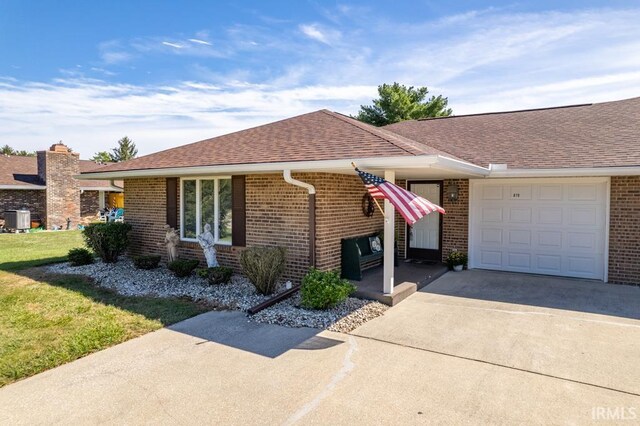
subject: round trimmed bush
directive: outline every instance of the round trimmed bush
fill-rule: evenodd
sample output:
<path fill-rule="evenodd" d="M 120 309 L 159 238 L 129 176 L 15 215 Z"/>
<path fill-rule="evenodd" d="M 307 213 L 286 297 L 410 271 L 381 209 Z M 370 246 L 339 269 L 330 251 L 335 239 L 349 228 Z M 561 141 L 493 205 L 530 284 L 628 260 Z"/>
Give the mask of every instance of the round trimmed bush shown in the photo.
<path fill-rule="evenodd" d="M 106 263 L 112 263 L 116 262 L 118 258 L 126 249 L 129 243 L 128 234 L 132 227 L 130 224 L 122 222 L 109 222 L 105 223 L 94 223 L 87 225 L 83 231 L 83 236 L 87 245 Z"/>
<path fill-rule="evenodd" d="M 88 249 L 84 248 L 74 248 L 69 251 L 67 256 L 69 261 L 70 265 L 75 267 L 85 265 L 91 264 L 94 262 L 94 258 L 93 254 Z"/>
<path fill-rule="evenodd" d="M 168 269 L 174 273 L 177 277 L 181 278 L 189 276 L 198 265 L 200 261 L 196 260 L 182 259 L 178 259 L 173 261 L 168 264 Z"/>
<path fill-rule="evenodd" d="M 352 293 L 356 290 L 356 287 L 346 279 L 342 279 L 338 273 L 334 271 L 322 271 L 312 268 L 303 278 L 300 292 L 301 294 L 301 304 L 304 308 L 315 309 L 328 309 L 342 302 Z"/>

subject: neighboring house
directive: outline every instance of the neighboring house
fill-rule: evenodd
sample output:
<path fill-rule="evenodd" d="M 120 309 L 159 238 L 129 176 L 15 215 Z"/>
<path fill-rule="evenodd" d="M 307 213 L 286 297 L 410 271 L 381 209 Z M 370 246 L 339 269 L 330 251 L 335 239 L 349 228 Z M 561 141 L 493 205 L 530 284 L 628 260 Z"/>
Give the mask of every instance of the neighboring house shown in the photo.
<path fill-rule="evenodd" d="M 66 227 L 67 219 L 71 219 L 71 225 L 74 229 L 79 224 L 86 223 L 97 218 L 98 211 L 113 203 L 115 195 L 123 193 L 122 182 L 114 182 L 107 180 L 86 180 L 80 181 L 74 178 L 82 172 L 93 171 L 107 166 L 87 160 L 80 160 L 78 154 L 71 152 L 64 144 L 56 144 L 46 151 L 39 151 L 35 157 L 19 156 L 0 156 L 0 219 L 6 210 L 26 209 L 30 210 L 32 219 L 39 220 L 46 229 L 50 229 L 54 226 Z"/>
<path fill-rule="evenodd" d="M 586 278 L 616 283 L 640 283 L 640 97 L 622 101 L 523 111 L 470 115 L 402 122 L 379 129 L 334 112 L 323 110 L 168 150 L 82 174 L 88 179 L 124 179 L 126 221 L 132 224 L 132 253 L 163 252 L 164 224 L 181 229 L 180 255 L 204 259 L 195 238 L 207 221 L 215 227 L 220 262 L 238 268 L 238 252 L 247 246 L 278 245 L 288 249 L 286 275 L 299 280 L 311 265 L 324 269 L 340 268 L 341 238 L 365 235 L 385 229 L 384 240 L 396 238 L 401 257 L 443 260 L 453 249 L 469 252 L 469 267 Z M 431 214 L 409 229 L 396 213 L 386 227 L 379 211 L 369 218 L 362 213 L 363 184 L 351 166 L 352 160 L 362 169 L 383 176 L 445 207 L 447 215 Z M 393 271 L 391 253 L 385 253 L 385 293 L 393 287 Z"/>

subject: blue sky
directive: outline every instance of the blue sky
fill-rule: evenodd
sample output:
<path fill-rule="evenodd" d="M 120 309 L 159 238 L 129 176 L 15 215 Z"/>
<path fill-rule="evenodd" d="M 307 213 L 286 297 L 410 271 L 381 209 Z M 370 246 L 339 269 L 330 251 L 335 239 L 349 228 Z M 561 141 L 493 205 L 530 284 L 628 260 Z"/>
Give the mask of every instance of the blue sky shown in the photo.
<path fill-rule="evenodd" d="M 143 154 L 323 108 L 354 115 L 361 104 L 369 104 L 379 83 L 398 81 L 407 85 L 428 86 L 432 94 L 447 95 L 455 114 L 508 110 L 621 99 L 640 95 L 640 4 L 636 1 L 497 2 L 373 1 L 349 2 L 300 1 L 239 1 L 235 2 L 191 1 L 114 1 L 104 2 L 0 0 L 0 142 L 21 149 L 42 149 L 61 139 L 87 158 L 97 151 L 111 148 L 122 135 L 130 136 Z"/>

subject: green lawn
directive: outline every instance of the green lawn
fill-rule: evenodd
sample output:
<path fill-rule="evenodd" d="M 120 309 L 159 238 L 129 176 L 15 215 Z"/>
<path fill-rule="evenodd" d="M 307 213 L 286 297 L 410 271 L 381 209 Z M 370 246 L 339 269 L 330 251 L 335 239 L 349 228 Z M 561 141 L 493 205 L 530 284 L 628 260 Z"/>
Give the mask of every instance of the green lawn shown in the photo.
<path fill-rule="evenodd" d="M 64 261 L 67 253 L 71 248 L 84 246 L 81 231 L 59 231 L 57 232 L 42 232 L 26 234 L 0 234 L 0 270 L 10 271 L 17 270 L 49 263 Z"/>
<path fill-rule="evenodd" d="M 49 274 L 42 268 L 24 268 L 64 260 L 68 249 L 82 245 L 81 235 L 77 232 L 53 232 L 25 235 L 0 234 L 0 387 L 22 378 L 30 376 L 97 351 L 190 317 L 206 310 L 188 300 L 159 299 L 146 297 L 124 297 L 96 286 L 82 277 Z"/>

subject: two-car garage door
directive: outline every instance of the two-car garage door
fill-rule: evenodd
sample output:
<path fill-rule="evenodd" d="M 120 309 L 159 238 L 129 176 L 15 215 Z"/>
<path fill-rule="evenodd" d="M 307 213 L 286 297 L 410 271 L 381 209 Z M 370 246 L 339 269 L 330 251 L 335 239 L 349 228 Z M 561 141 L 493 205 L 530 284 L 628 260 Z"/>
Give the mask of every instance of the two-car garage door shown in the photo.
<path fill-rule="evenodd" d="M 605 262 L 607 214 L 608 182 L 606 178 L 569 178 L 565 179 L 515 179 L 470 181 L 470 239 L 469 243 L 470 267 L 499 270 L 599 279 L 605 279 Z"/>

